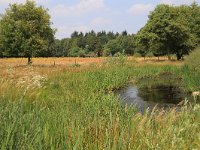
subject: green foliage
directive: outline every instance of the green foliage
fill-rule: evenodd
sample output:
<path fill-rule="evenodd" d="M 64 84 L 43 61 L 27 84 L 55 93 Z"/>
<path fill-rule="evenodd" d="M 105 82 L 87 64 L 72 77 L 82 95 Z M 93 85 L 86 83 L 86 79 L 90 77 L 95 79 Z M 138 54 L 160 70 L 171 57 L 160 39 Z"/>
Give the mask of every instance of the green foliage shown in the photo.
<path fill-rule="evenodd" d="M 138 52 L 137 52 L 133 55 L 136 57 L 142 57 L 140 53 Z"/>
<path fill-rule="evenodd" d="M 1 149 L 85 149 L 118 149 L 160 149 L 164 150 L 173 149 L 199 149 L 200 106 L 198 104 L 194 106 L 186 106 L 182 108 L 177 112 L 173 110 L 166 112 L 160 112 L 156 110 L 151 114 L 138 115 L 133 107 L 126 107 L 122 106 L 117 96 L 113 94 L 112 90 L 117 89 L 126 85 L 127 81 L 140 79 L 146 77 L 153 77 L 164 72 L 169 71 L 175 73 L 180 72 L 181 75 L 180 68 L 169 66 L 145 66 L 135 67 L 131 65 L 118 66 L 116 65 L 98 68 L 92 68 L 77 72 L 73 72 L 65 71 L 56 73 L 50 77 L 44 87 L 24 92 L 27 89 L 21 88 L 16 88 L 14 83 L 0 79 L 0 85 L 5 85 L 3 91 L 1 88 L 0 95 L 0 143 Z"/>
<path fill-rule="evenodd" d="M 35 3 L 32 1 L 27 0 L 25 4 L 14 4 L 10 5 L 8 9 L 7 8 L 5 14 L 3 14 L 0 20 L 0 42 L 4 51 L 4 54 L 8 54 L 8 56 L 17 57 L 22 56 L 24 57 L 43 56 L 48 52 L 50 44 L 54 39 L 54 35 L 55 31 L 51 28 L 50 15 L 48 14 L 48 10 L 43 8 L 42 6 L 37 7 Z"/>
<path fill-rule="evenodd" d="M 103 56 L 106 57 L 110 56 L 111 54 L 111 52 L 109 48 L 104 48 L 103 52 Z"/>
<path fill-rule="evenodd" d="M 86 53 L 86 51 L 82 49 L 78 52 L 78 56 L 81 57 L 85 57 Z"/>
<path fill-rule="evenodd" d="M 200 42 L 200 6 L 197 4 L 199 3 L 193 2 L 191 6 L 190 5 L 189 10 L 187 6 L 182 6 L 182 10 L 186 12 L 187 13 L 187 17 L 186 17 L 189 24 L 190 28 L 192 32 L 195 36 L 197 39 L 197 43 L 199 47 L 200 45 L 199 46 Z"/>
<path fill-rule="evenodd" d="M 121 53 L 125 52 L 124 53 L 124 54 L 131 55 L 135 54 L 134 53 L 135 47 L 135 45 L 133 41 L 133 36 L 126 35 L 124 32 L 124 35 L 119 36 L 115 39 L 109 41 L 104 47 L 104 49 L 109 49 L 110 51 L 110 55 L 111 53 L 114 57 L 115 54 L 120 52 Z"/>
<path fill-rule="evenodd" d="M 124 50 L 126 55 L 133 55 L 134 53 L 135 48 L 134 39 L 133 40 L 134 35 L 130 35 L 126 32 L 125 31 L 120 34 L 119 33 L 107 32 L 103 31 L 95 33 L 97 32 L 91 31 L 86 33 L 78 32 L 76 31 L 72 33 L 71 38 L 64 39 L 60 40 L 56 40 L 54 44 L 54 50 L 52 49 L 53 54 L 57 56 L 71 56 L 71 52 L 69 51 L 76 51 L 73 49 L 81 48 L 78 50 L 81 50 L 80 54 L 72 55 L 76 57 L 80 56 L 83 52 L 82 50 L 84 50 L 84 56 L 89 57 L 93 54 L 93 58 L 95 56 L 101 57 L 99 56 L 108 56 L 113 55 L 116 53 L 121 52 Z"/>
<path fill-rule="evenodd" d="M 82 49 L 78 47 L 73 47 L 75 48 L 71 48 L 69 51 L 69 52 L 68 56 L 73 57 L 82 57 L 85 53 L 86 52 Z"/>
<path fill-rule="evenodd" d="M 107 63 L 109 66 L 112 65 L 110 66 L 114 65 L 118 65 L 122 66 L 126 64 L 127 60 L 128 60 L 126 55 L 123 53 L 118 52 L 118 53 L 115 54 L 114 57 L 108 57 L 106 61 L 106 65 Z"/>
<path fill-rule="evenodd" d="M 117 39 L 118 43 L 119 41 L 121 51 L 119 52 L 122 52 L 127 55 L 133 55 L 135 50 L 135 46 L 136 48 L 134 41 L 134 35 L 131 36 L 126 34 L 126 31 L 123 36 L 123 32 L 121 37 L 120 35 Z"/>
<path fill-rule="evenodd" d="M 114 40 L 110 40 L 105 46 L 104 49 L 109 49 L 110 51 L 110 53 L 112 56 L 116 53 L 122 51 L 122 49 L 120 47 L 120 43 L 118 43 L 118 42 L 115 38 Z"/>
<path fill-rule="evenodd" d="M 196 71 L 200 72 L 200 48 L 198 48 L 195 50 L 186 58 L 185 65 L 195 72 Z"/>
<path fill-rule="evenodd" d="M 188 21 L 191 17 L 194 17 L 192 15 L 188 15 L 188 13 L 192 13 L 191 6 L 172 6 L 161 4 L 156 7 L 154 11 L 153 10 L 149 16 L 149 20 L 145 26 L 145 27 L 140 30 L 136 37 L 136 41 L 139 48 L 144 50 L 148 52 L 148 51 L 152 51 L 155 55 L 156 56 L 168 55 L 172 54 L 176 54 L 178 60 L 182 58 L 184 54 L 189 54 L 190 51 L 195 48 L 197 40 L 196 41 L 196 36 L 193 31 L 192 33 L 191 30 L 192 30 L 191 25 Z M 144 51 L 138 51 L 142 54 L 144 54 Z M 197 13 L 197 15 L 200 15 L 200 13 Z"/>
<path fill-rule="evenodd" d="M 77 63 L 75 63 L 70 66 L 72 67 L 76 67 L 74 68 L 78 67 L 81 67 L 81 65 Z"/>
<path fill-rule="evenodd" d="M 147 57 L 151 57 L 156 56 L 151 52 L 150 52 L 146 54 Z"/>

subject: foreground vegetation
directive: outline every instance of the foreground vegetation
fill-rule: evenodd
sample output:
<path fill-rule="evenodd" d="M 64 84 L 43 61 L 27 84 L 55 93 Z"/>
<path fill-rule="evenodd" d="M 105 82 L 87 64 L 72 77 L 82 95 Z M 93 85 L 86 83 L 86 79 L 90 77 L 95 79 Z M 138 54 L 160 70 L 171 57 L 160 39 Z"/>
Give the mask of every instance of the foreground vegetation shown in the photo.
<path fill-rule="evenodd" d="M 128 64 L 123 58 L 116 58 L 100 64 L 93 64 L 85 66 L 83 65 L 78 67 L 70 66 L 45 76 L 39 75 L 15 78 L 1 78 L 0 91 L 0 145 L 1 149 L 200 149 L 200 143 L 199 133 L 200 123 L 200 107 L 198 104 L 194 105 L 184 105 L 181 112 L 177 112 L 174 110 L 167 112 L 155 110 L 152 114 L 138 114 L 134 107 L 125 107 L 120 104 L 118 96 L 113 94 L 113 90 L 121 87 L 125 85 L 130 81 L 135 83 L 140 79 L 145 77 L 154 78 L 163 73 L 170 72 L 181 78 L 181 82 L 186 91 L 200 90 L 199 71 L 191 71 L 192 66 L 188 65 L 164 65 L 164 62 L 159 65 L 157 63 L 147 64 L 137 63 L 135 59 L 129 59 Z M 35 66 L 27 66 L 27 73 L 31 70 L 36 70 Z M 54 68 L 47 66 L 48 70 Z"/>

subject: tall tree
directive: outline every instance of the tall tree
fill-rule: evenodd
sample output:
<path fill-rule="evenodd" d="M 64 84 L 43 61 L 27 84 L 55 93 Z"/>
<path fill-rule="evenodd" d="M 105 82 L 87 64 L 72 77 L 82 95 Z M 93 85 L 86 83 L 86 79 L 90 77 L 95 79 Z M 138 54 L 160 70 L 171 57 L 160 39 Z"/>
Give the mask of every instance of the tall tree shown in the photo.
<path fill-rule="evenodd" d="M 192 33 L 196 35 L 198 45 L 200 46 L 200 6 L 195 2 L 194 2 L 190 5 L 189 10 L 189 12 L 186 12 L 190 15 L 187 15 L 187 19 L 189 24 L 190 24 L 190 28 L 192 32 Z M 182 15 L 184 13 L 183 11 Z M 186 8 L 187 10 L 187 5 Z"/>
<path fill-rule="evenodd" d="M 76 31 L 75 31 L 71 34 L 71 38 L 78 38 L 79 37 L 79 33 Z"/>
<path fill-rule="evenodd" d="M 126 30 L 122 32 L 122 36 L 127 36 L 128 34 Z"/>
<path fill-rule="evenodd" d="M 36 55 L 40 53 L 48 52 L 49 45 L 54 41 L 54 38 L 55 30 L 51 28 L 50 16 L 47 9 L 45 9 L 41 6 L 38 7 L 35 3 L 35 2 L 27 0 L 25 4 L 10 4 L 8 10 L 7 8 L 5 14 L 3 14 L 0 20 L 0 37 L 1 41 L 0 42 L 5 53 L 10 56 L 15 57 L 21 56 L 26 57 L 28 57 L 28 62 L 30 65 L 31 61 L 31 58 Z"/>
<path fill-rule="evenodd" d="M 146 45 L 146 49 L 150 51 L 153 51 L 153 53 L 162 54 L 167 53 L 168 55 L 171 54 L 176 54 L 178 60 L 182 58 L 183 56 L 184 55 L 189 53 L 196 45 L 196 41 L 194 37 L 196 37 L 192 33 L 186 18 L 184 16 L 186 15 L 181 13 L 180 7 L 161 4 L 157 6 L 155 10 L 149 15 L 149 19 L 147 23 L 144 28 L 143 27 L 139 33 L 138 33 L 137 37 L 139 45 Z"/>

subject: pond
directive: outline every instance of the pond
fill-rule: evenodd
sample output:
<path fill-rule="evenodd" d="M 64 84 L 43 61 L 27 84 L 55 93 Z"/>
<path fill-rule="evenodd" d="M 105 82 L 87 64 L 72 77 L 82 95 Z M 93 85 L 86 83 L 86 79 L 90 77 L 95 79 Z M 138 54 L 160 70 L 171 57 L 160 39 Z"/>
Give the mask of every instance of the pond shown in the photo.
<path fill-rule="evenodd" d="M 115 93 L 119 95 L 122 103 L 124 105 L 135 105 L 139 112 L 144 113 L 148 108 L 150 112 L 155 107 L 166 110 L 170 108 L 172 108 L 179 109 L 180 105 L 184 103 L 185 99 L 191 99 L 191 94 L 186 94 L 180 86 L 181 85 L 176 78 L 172 78 L 171 75 L 167 80 L 159 78 L 149 79 L 148 78 L 142 79 L 137 83 L 137 86 L 132 85 L 126 86 L 126 87 L 116 91 Z"/>

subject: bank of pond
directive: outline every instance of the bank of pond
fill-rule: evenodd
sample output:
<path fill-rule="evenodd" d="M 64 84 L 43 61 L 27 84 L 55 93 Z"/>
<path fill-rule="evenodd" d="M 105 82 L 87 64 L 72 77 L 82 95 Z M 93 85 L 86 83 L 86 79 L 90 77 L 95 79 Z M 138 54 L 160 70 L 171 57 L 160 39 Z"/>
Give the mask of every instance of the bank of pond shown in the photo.
<path fill-rule="evenodd" d="M 115 94 L 119 96 L 121 104 L 125 106 L 131 106 L 136 107 L 137 111 L 143 114 L 147 112 L 152 112 L 153 109 L 166 110 L 174 109 L 178 111 L 182 108 L 180 107 L 187 105 L 187 103 L 193 104 L 198 103 L 199 96 L 195 97 L 192 95 L 191 91 L 186 91 L 183 86 L 182 79 L 182 78 L 177 76 L 171 72 L 164 72 L 155 77 L 144 77 L 140 78 L 134 83 L 129 83 L 125 86 L 118 89 L 114 91 Z"/>

